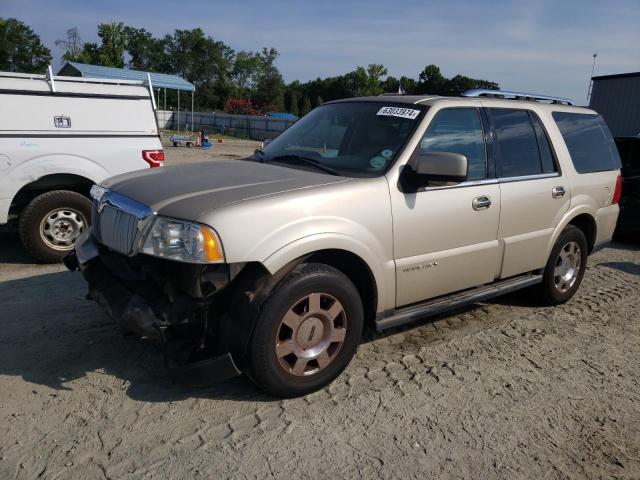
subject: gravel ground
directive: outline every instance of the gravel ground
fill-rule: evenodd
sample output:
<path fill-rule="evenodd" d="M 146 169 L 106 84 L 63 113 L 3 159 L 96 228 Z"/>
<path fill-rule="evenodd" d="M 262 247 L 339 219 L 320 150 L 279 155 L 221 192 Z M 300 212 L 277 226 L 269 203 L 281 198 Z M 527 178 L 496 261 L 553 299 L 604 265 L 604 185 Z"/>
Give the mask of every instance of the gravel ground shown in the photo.
<path fill-rule="evenodd" d="M 530 303 L 523 292 L 430 320 L 417 326 L 379 334 L 369 331 L 352 364 L 331 386 L 308 397 L 281 401 L 259 392 L 243 377 L 205 388 L 189 389 L 171 383 L 158 352 L 144 343 L 121 336 L 94 303 L 85 300 L 86 289 L 81 277 L 56 266 L 34 266 L 10 229 L 0 230 L 0 441 L 0 479 L 97 478 L 344 478 L 640 478 L 640 245 L 618 243 L 590 257 L 584 281 L 575 299 L 562 306 L 546 309 Z M 168 164 L 192 160 L 191 155 L 214 155 L 209 151 L 167 149 Z"/>
<path fill-rule="evenodd" d="M 173 147 L 168 140 L 163 138 L 162 142 L 164 147 L 167 165 L 172 165 L 220 159 L 232 159 L 245 158 L 253 154 L 255 150 L 261 146 L 261 142 L 251 140 L 231 139 L 223 139 L 221 143 L 217 143 L 217 137 L 211 134 L 210 139 L 212 146 L 208 148 L 199 148 Z"/>

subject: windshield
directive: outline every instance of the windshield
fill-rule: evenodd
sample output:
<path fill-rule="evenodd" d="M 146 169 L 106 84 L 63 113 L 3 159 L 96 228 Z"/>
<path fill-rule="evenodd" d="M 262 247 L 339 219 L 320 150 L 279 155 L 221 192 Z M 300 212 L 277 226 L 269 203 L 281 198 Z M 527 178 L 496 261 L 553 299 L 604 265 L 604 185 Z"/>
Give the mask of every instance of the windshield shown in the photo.
<path fill-rule="evenodd" d="M 348 102 L 324 105 L 314 110 L 302 118 L 252 157 L 256 161 L 280 163 L 297 168 L 314 169 L 345 176 L 378 176 L 385 172 L 410 136 L 421 117 L 424 107 L 416 105 L 402 105 L 386 102 Z"/>

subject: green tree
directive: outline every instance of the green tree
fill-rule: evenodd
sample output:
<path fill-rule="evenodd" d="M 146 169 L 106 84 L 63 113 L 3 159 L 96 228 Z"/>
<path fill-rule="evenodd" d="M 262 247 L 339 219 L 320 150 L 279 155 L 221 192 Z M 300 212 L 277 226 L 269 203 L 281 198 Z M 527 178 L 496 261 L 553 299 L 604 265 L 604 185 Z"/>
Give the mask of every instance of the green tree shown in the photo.
<path fill-rule="evenodd" d="M 320 106 L 324 103 L 322 98 L 319 94 L 316 98 L 314 107 L 316 107 Z"/>
<path fill-rule="evenodd" d="M 14 18 L 0 18 L 0 70 L 16 72 L 33 73 L 44 73 L 52 58 L 50 50 L 43 45 L 39 36 L 33 32 L 31 28 L 24 23 Z"/>
<path fill-rule="evenodd" d="M 298 96 L 296 92 L 292 92 L 290 98 L 290 110 L 289 108 L 290 113 L 296 116 L 299 116 L 298 100 Z"/>
<path fill-rule="evenodd" d="M 304 96 L 302 106 L 301 113 L 302 117 L 311 111 L 311 103 L 308 96 Z"/>
<path fill-rule="evenodd" d="M 255 88 L 252 98 L 253 102 L 264 110 L 269 110 L 273 109 L 279 111 L 284 110 L 284 82 L 281 74 L 275 64 L 276 59 L 279 55 L 278 51 L 274 48 L 264 48 L 260 54 L 260 59 Z"/>
<path fill-rule="evenodd" d="M 62 56 L 63 60 L 68 61 L 72 61 L 79 62 L 84 48 L 84 43 L 81 38 L 77 27 L 72 27 L 66 31 L 66 38 L 56 40 L 54 45 L 65 50 Z"/>
<path fill-rule="evenodd" d="M 126 46 L 127 38 L 123 22 L 112 22 L 110 23 L 103 23 L 98 25 L 98 34 L 101 40 L 101 45 L 98 52 L 98 59 L 100 65 L 120 68 L 124 67 L 124 55 Z"/>
<path fill-rule="evenodd" d="M 137 28 L 125 25 L 124 29 L 126 40 L 125 48 L 130 58 L 127 64 L 128 67 L 134 69 L 159 72 L 168 71 L 170 67 L 168 55 L 166 53 L 166 39 L 162 38 L 154 38 L 152 34 L 143 28 Z"/>
<path fill-rule="evenodd" d="M 231 78 L 237 94 L 240 98 L 250 97 L 256 83 L 261 61 L 260 54 L 253 52 L 241 51 L 236 53 L 231 71 Z"/>
<path fill-rule="evenodd" d="M 470 78 L 459 74 L 450 79 L 443 76 L 438 66 L 434 65 L 429 65 L 419 74 L 419 80 L 416 86 L 416 93 L 449 94 L 456 94 L 469 89 L 478 88 L 499 89 L 498 83 L 484 80 Z"/>
<path fill-rule="evenodd" d="M 424 70 L 419 75 L 419 80 L 417 86 L 417 93 L 444 93 L 448 87 L 447 79 L 442 75 L 439 67 L 435 65 L 431 64 L 422 69 Z"/>
<path fill-rule="evenodd" d="M 127 35 L 126 28 L 122 22 L 114 22 L 110 23 L 103 23 L 98 25 L 98 35 L 101 40 L 100 46 L 99 44 L 92 42 L 83 43 L 76 27 L 68 29 L 66 38 L 56 40 L 56 45 L 65 49 L 65 51 L 62 56 L 63 60 L 91 64 L 122 68 L 124 65 L 124 55 L 127 44 Z"/>
<path fill-rule="evenodd" d="M 464 76 L 458 74 L 449 80 L 449 90 L 453 92 L 462 92 L 469 89 L 479 88 L 483 88 L 496 90 L 499 88 L 498 83 L 484 80 L 475 79 Z"/>
<path fill-rule="evenodd" d="M 170 73 L 178 74 L 195 85 L 197 91 L 196 100 L 198 108 L 222 108 L 226 99 L 230 97 L 231 91 L 231 68 L 234 55 L 234 51 L 224 43 L 204 34 L 203 30 L 199 28 L 189 30 L 176 30 L 173 35 L 166 38 L 170 67 Z"/>

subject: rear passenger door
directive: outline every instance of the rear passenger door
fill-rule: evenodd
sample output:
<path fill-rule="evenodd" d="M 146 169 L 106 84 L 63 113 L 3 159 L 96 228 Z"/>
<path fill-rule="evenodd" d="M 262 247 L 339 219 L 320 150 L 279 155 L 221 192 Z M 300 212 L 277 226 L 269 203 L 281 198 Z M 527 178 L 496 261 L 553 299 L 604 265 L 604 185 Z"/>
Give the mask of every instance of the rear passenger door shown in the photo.
<path fill-rule="evenodd" d="M 495 148 L 496 166 L 501 195 L 501 209 L 498 233 L 498 238 L 503 249 L 503 259 L 500 279 L 540 268 L 547 264 L 546 251 L 555 227 L 569 207 L 570 203 L 569 185 L 559 168 L 556 156 L 542 121 L 533 110 L 507 108 L 486 108 L 492 128 L 492 134 Z"/>

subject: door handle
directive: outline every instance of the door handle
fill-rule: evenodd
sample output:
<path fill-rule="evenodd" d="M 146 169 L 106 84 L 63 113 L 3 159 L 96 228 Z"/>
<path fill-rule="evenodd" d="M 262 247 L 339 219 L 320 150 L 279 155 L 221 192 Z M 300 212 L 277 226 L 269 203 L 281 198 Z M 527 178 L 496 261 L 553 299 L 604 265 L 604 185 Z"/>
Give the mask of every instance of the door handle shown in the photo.
<path fill-rule="evenodd" d="M 490 197 L 486 196 L 481 196 L 474 198 L 472 202 L 472 208 L 477 211 L 481 210 L 485 210 L 489 208 L 490 207 L 492 203 Z"/>
<path fill-rule="evenodd" d="M 562 186 L 557 186 L 552 189 L 552 197 L 555 198 L 562 198 L 565 194 L 566 192 L 564 187 Z"/>

